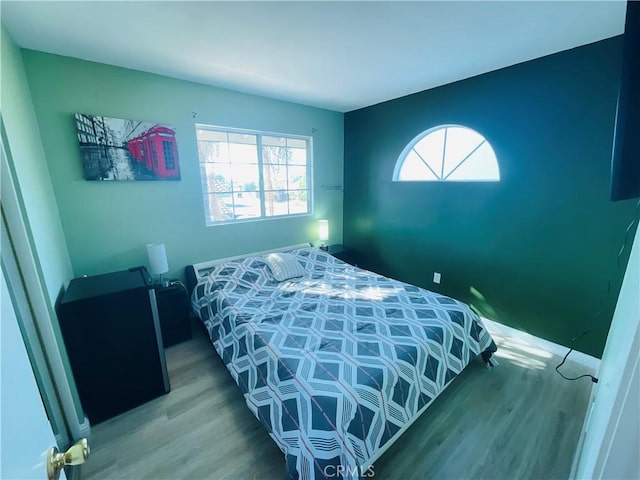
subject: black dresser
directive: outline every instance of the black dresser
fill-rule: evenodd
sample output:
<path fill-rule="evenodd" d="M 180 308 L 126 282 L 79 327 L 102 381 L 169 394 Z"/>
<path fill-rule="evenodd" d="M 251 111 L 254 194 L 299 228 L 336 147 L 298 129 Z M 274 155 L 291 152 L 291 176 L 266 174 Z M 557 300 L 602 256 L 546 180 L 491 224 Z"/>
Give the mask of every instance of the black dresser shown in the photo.
<path fill-rule="evenodd" d="M 59 307 L 58 314 L 61 331 L 83 408 L 92 425 L 96 424 L 148 401 L 170 390 L 156 302 L 155 291 L 149 286 L 146 271 L 140 269 L 72 279 Z"/>

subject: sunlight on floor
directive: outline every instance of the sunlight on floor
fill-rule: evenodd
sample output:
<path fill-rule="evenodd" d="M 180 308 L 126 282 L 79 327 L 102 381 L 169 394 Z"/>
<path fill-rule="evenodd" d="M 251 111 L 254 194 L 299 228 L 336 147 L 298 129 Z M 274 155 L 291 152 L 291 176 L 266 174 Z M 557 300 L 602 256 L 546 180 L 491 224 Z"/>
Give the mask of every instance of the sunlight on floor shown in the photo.
<path fill-rule="evenodd" d="M 486 327 L 494 339 L 499 350 L 495 353 L 496 357 L 526 368 L 537 369 L 543 369 L 549 367 L 549 360 L 554 359 L 554 354 L 548 351 L 541 345 L 537 345 L 535 337 L 526 338 L 525 335 L 511 334 L 500 328 L 494 323 L 489 321 L 485 321 Z"/>
<path fill-rule="evenodd" d="M 545 350 L 541 347 L 533 345 L 533 342 L 528 342 L 521 339 L 499 333 L 500 332 L 493 332 L 489 326 L 487 328 L 498 345 L 515 350 L 524 352 L 527 354 L 535 356 L 544 359 L 549 359 L 554 356 L 552 353 Z"/>
<path fill-rule="evenodd" d="M 498 346 L 498 350 L 494 355 L 502 360 L 507 360 L 516 365 L 527 368 L 541 370 L 547 368 L 548 364 L 539 360 L 525 355 L 519 352 L 517 348 L 512 346 L 507 343 L 499 343 L 497 339 L 495 339 Z"/>
<path fill-rule="evenodd" d="M 469 292 L 475 297 L 475 304 L 470 304 L 471 309 L 480 315 L 483 320 L 487 320 L 485 324 L 496 343 L 498 350 L 495 355 L 500 358 L 508 359 L 514 363 L 526 367 L 540 369 L 545 368 L 549 362 L 544 361 L 553 358 L 554 354 L 548 351 L 543 343 L 539 342 L 537 338 L 523 332 L 519 332 L 503 327 L 498 323 L 487 318 L 496 318 L 495 310 L 490 304 L 485 295 L 472 285 Z"/>

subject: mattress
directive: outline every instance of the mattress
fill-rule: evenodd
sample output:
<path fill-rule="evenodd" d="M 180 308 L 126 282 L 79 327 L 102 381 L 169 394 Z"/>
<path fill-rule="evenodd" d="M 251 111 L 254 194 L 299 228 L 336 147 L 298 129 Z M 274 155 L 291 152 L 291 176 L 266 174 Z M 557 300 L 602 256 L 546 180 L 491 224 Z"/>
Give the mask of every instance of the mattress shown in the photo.
<path fill-rule="evenodd" d="M 275 281 L 263 257 L 245 257 L 220 264 L 193 290 L 192 301 L 194 310 L 205 325 L 214 347 L 243 393 L 249 408 L 264 426 L 285 455 L 287 479 L 359 478 L 363 472 L 464 368 L 471 360 L 484 351 L 495 351 L 495 344 L 478 316 L 465 304 L 449 297 L 435 293 L 349 265 L 320 250 L 302 247 L 291 252 L 304 268 L 304 276 L 280 282 Z"/>

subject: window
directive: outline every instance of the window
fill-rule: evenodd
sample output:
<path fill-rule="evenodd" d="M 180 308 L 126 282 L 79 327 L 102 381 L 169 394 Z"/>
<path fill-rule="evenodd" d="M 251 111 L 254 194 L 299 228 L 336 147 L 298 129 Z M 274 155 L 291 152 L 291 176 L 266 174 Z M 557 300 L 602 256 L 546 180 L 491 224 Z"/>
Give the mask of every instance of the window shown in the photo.
<path fill-rule="evenodd" d="M 165 159 L 165 170 L 175 170 L 175 160 L 173 152 L 173 142 L 163 140 L 162 142 L 164 159 Z"/>
<path fill-rule="evenodd" d="M 467 127 L 456 125 L 444 125 L 427 130 L 412 140 L 402 152 L 396 164 L 393 177 L 393 181 L 499 181 L 500 177 L 497 159 L 492 148 L 482 135 Z"/>
<path fill-rule="evenodd" d="M 305 214 L 311 213 L 312 206 L 311 195 L 311 160 L 312 142 L 311 137 L 296 136 L 196 125 L 201 178 L 207 225 L 246 220 Z"/>

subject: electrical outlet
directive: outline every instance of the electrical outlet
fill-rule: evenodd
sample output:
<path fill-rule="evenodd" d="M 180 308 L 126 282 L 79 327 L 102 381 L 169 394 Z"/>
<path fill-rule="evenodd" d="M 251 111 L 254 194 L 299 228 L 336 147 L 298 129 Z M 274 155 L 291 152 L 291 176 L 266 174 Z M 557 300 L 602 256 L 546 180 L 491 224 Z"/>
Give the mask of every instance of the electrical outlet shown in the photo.
<path fill-rule="evenodd" d="M 433 282 L 437 284 L 440 284 L 441 280 L 441 273 L 437 272 L 434 272 L 433 277 Z"/>

